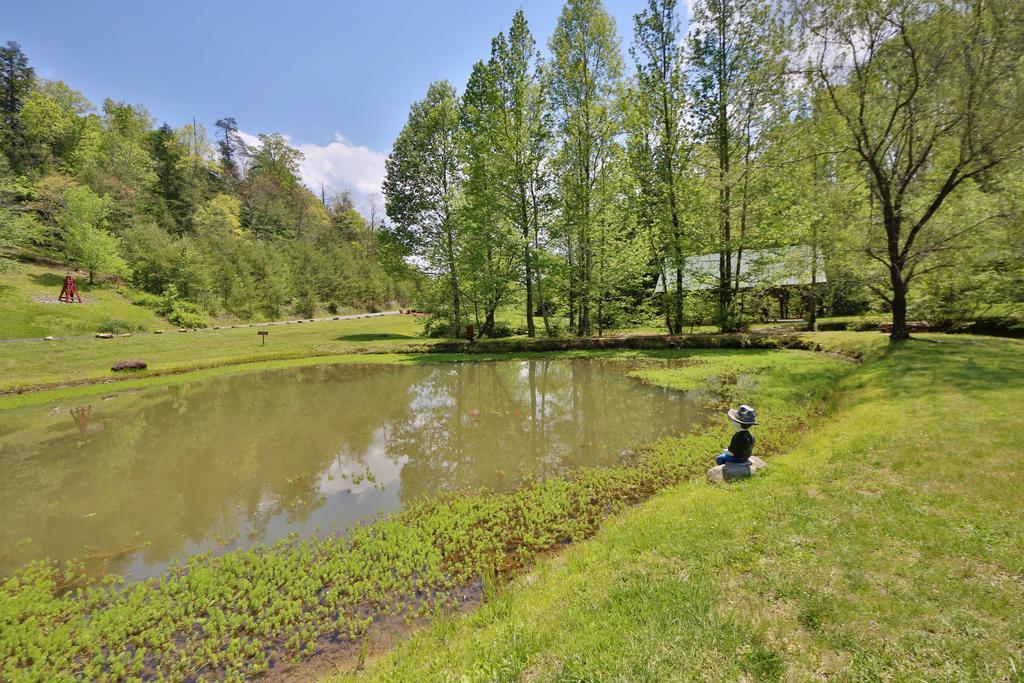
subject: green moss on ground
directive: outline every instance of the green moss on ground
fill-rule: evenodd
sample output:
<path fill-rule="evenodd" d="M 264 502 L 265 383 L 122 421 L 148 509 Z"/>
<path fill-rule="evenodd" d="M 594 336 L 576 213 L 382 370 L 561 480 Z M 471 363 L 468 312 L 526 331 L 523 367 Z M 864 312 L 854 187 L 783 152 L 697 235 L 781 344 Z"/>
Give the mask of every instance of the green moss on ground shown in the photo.
<path fill-rule="evenodd" d="M 1020 680 L 1024 659 L 1024 473 L 1019 466 L 1024 413 L 1016 409 L 1024 395 L 1024 344 L 1018 341 L 936 336 L 876 352 L 876 358 L 838 382 L 835 409 L 782 457 L 775 458 L 765 476 L 723 487 L 689 480 L 610 520 L 594 538 L 546 561 L 470 615 L 439 620 L 378 662 L 360 679 L 403 680 Z M 696 365 L 666 382 L 685 387 L 718 370 Z M 761 394 L 754 405 L 770 406 L 774 399 Z M 779 415 L 764 411 L 765 427 Z"/>
<path fill-rule="evenodd" d="M 398 514 L 350 529 L 344 538 L 327 537 L 190 559 L 187 565 L 158 579 L 118 588 L 116 578 L 103 585 L 66 590 L 79 579 L 77 567 L 56 568 L 36 563 L 0 586 L 0 678 L 99 678 L 105 672 L 117 679 L 163 674 L 171 678 L 232 677 L 259 673 L 276 661 L 286 662 L 314 652 L 323 639 L 337 637 L 365 643 L 374 619 L 390 614 L 412 618 L 451 608 L 460 588 L 484 577 L 513 577 L 541 554 L 592 535 L 606 518 L 672 484 L 702 474 L 709 458 L 726 443 L 730 429 L 723 417 L 699 434 L 659 441 L 630 464 L 612 468 L 583 468 L 566 477 L 531 483 L 512 493 L 424 501 Z M 658 352 L 646 355 L 690 357 L 701 369 L 638 366 L 645 380 L 698 391 L 711 402 L 721 402 L 720 389 L 735 386 L 722 378 L 743 377 L 745 396 L 756 405 L 771 406 L 773 416 L 759 433 L 762 452 L 782 450 L 821 407 L 837 382 L 856 368 L 850 361 L 799 351 Z M 635 366 L 638 352 L 621 356 Z"/>

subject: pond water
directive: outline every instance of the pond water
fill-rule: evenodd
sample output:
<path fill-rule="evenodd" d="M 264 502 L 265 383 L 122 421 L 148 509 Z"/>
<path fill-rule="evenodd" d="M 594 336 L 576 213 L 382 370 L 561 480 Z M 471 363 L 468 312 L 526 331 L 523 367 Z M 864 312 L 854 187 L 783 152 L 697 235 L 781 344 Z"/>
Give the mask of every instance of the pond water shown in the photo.
<path fill-rule="evenodd" d="M 137 578 L 154 575 L 188 555 L 209 550 L 217 552 L 298 534 L 325 533 L 403 506 L 415 498 L 487 489 L 508 491 L 530 476 L 553 476 L 573 466 L 618 464 L 637 446 L 664 436 L 687 432 L 704 419 L 705 411 L 685 394 L 643 384 L 626 375 L 629 363 L 584 359 L 409 365 L 339 365 L 265 371 L 117 394 L 85 401 L 0 412 L 0 575 L 5 576 L 32 559 L 84 559 L 91 573 L 113 571 Z"/>

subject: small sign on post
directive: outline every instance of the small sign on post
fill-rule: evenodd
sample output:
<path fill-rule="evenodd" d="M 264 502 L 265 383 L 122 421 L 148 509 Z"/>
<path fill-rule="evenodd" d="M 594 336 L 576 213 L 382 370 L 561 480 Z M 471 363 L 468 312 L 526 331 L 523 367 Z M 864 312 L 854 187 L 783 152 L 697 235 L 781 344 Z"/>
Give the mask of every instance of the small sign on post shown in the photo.
<path fill-rule="evenodd" d="M 265 345 L 266 336 L 270 333 L 267 331 L 258 331 L 258 335 L 261 337 L 262 341 L 262 345 Z"/>

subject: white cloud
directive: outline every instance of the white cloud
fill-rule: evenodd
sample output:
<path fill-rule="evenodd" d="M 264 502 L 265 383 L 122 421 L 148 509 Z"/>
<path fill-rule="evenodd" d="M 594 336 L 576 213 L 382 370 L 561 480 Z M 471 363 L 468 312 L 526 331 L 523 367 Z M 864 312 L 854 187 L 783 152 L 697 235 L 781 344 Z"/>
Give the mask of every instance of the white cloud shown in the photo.
<path fill-rule="evenodd" d="M 385 163 L 386 155 L 363 146 L 355 145 L 346 140 L 341 134 L 336 133 L 333 141 L 323 146 L 312 144 L 302 144 L 297 147 L 306 156 L 301 165 L 302 181 L 318 192 L 322 181 L 330 193 L 349 189 L 357 206 L 370 197 L 379 195 L 385 175 Z"/>
<path fill-rule="evenodd" d="M 339 133 L 335 133 L 333 141 L 325 145 L 306 143 L 296 145 L 287 134 L 285 139 L 303 153 L 304 158 L 300 165 L 300 174 L 303 182 L 319 196 L 322 181 L 329 195 L 348 190 L 356 207 L 364 211 L 366 202 L 371 197 L 379 197 L 385 174 L 385 163 L 386 155 L 366 147 L 353 144 Z M 258 137 L 240 130 L 239 135 L 246 144 L 255 147 L 260 143 Z"/>
<path fill-rule="evenodd" d="M 254 148 L 259 147 L 260 144 L 258 136 L 239 130 L 237 133 L 244 143 L 249 146 Z"/>

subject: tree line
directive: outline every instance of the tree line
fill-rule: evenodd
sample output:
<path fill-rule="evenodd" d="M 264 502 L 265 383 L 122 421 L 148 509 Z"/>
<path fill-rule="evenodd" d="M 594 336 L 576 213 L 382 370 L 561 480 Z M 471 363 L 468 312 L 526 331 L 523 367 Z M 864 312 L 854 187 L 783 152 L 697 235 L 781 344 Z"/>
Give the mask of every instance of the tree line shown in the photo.
<path fill-rule="evenodd" d="M 490 55 L 475 64 L 462 93 L 445 80 L 431 84 L 423 100 L 415 102 L 388 158 L 384 189 L 390 240 L 429 277 L 424 295 L 436 331 L 458 337 L 466 323 L 476 323 L 484 334 L 496 334 L 501 310 L 518 309 L 526 334 L 587 334 L 654 321 L 672 334 L 705 320 L 729 331 L 747 326 L 770 292 L 742 280 L 744 251 L 800 245 L 813 272 L 823 259 L 828 285 L 808 288 L 802 302 L 812 328 L 818 311 L 839 314 L 883 311 L 893 316 L 893 339 L 906 339 L 908 316 L 971 316 L 993 304 L 1022 302 L 1022 168 L 1024 93 L 1024 7 L 1013 0 L 792 0 L 697 0 L 684 32 L 684 7 L 675 0 L 651 0 L 634 18 L 627 58 L 622 52 L 616 25 L 599 0 L 567 0 L 543 53 L 519 10 L 508 29 L 492 39 Z M 710 287 L 695 290 L 683 281 L 690 258 L 712 254 L 718 270 Z"/>
<path fill-rule="evenodd" d="M 420 286 L 420 276 L 383 240 L 379 230 L 357 210 L 346 192 L 317 197 L 301 181 L 299 167 L 303 154 L 279 134 L 262 134 L 257 145 L 246 144 L 233 117 L 218 119 L 212 136 L 193 120 L 180 127 L 158 124 L 144 107 L 106 99 L 98 109 L 66 83 L 38 78 L 17 42 L 0 46 L 0 261 L 17 257 L 50 259 L 87 272 L 89 280 L 114 277 L 128 287 L 133 300 L 156 309 L 177 325 L 199 326 L 212 314 L 249 319 L 295 314 L 308 317 L 320 310 L 371 310 L 396 305 L 409 306 Z"/>

